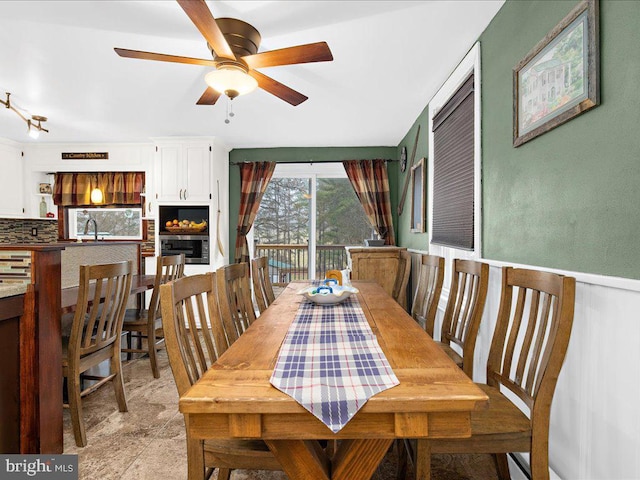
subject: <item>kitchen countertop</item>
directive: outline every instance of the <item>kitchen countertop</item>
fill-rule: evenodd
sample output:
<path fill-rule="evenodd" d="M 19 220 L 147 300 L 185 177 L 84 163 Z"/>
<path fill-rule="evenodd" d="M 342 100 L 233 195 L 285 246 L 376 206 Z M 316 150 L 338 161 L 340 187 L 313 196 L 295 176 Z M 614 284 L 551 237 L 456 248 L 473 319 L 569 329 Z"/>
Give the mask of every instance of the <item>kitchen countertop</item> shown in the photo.
<path fill-rule="evenodd" d="M 78 242 L 74 240 L 62 240 L 62 241 L 47 243 L 14 243 L 0 244 L 0 249 L 5 250 L 36 249 L 47 249 L 56 248 L 61 249 L 78 246 L 102 246 L 109 245 L 142 244 L 143 240 L 112 240 L 86 241 Z"/>
<path fill-rule="evenodd" d="M 0 284 L 0 298 L 4 298 L 22 294 L 26 293 L 27 285 L 25 284 Z"/>
<path fill-rule="evenodd" d="M 100 240 L 96 241 L 92 240 L 84 240 L 81 242 L 74 240 L 70 240 L 66 241 L 59 241 L 58 244 L 65 247 L 86 246 L 118 245 L 133 244 L 140 244 L 144 242 L 141 240 Z"/>

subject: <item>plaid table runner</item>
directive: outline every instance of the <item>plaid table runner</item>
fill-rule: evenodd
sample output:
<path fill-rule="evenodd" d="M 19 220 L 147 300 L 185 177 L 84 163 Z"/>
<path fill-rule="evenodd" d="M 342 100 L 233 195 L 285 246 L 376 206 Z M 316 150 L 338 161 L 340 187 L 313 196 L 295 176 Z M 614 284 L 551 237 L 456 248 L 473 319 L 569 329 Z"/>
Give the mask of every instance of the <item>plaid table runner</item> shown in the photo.
<path fill-rule="evenodd" d="M 380 347 L 355 296 L 351 297 L 340 304 L 321 306 L 309 301 L 303 301 L 282 345 L 277 362 L 270 381 L 276 388 L 289 395 L 336 433 L 342 429 L 370 397 L 399 383 Z"/>

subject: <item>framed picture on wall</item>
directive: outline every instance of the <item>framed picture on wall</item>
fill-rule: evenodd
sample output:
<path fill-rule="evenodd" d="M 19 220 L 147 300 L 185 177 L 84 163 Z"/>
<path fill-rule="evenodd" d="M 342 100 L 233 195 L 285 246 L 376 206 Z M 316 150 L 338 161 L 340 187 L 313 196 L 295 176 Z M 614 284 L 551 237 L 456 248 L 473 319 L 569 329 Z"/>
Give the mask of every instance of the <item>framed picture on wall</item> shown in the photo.
<path fill-rule="evenodd" d="M 583 0 L 530 51 L 516 66 L 513 71 L 513 98 L 514 104 L 513 117 L 513 145 L 516 147 L 564 123 L 599 104 L 599 35 L 598 0 Z"/>
<path fill-rule="evenodd" d="M 425 233 L 425 214 L 426 210 L 425 201 L 425 158 L 422 158 L 411 167 L 411 184 L 412 188 L 411 217 L 411 222 L 410 231 L 416 233 Z"/>

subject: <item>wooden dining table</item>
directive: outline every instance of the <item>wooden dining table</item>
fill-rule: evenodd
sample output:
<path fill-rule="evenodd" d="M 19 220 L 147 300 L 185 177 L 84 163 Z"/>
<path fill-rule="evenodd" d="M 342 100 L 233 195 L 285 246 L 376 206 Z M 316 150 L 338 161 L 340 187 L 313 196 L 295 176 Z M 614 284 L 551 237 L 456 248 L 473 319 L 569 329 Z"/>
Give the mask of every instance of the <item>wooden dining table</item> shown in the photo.
<path fill-rule="evenodd" d="M 291 282 L 274 302 L 179 400 L 179 409 L 184 415 L 188 432 L 188 447 L 190 451 L 189 480 L 202 479 L 204 470 L 202 441 L 206 439 L 263 439 L 280 463 L 289 478 L 295 480 L 360 480 L 369 479 L 395 439 L 406 438 L 470 437 L 470 412 L 485 405 L 489 399 L 442 351 L 425 332 L 376 282 L 357 281 L 353 285 L 359 289 L 358 300 L 382 350 L 400 383 L 372 397 L 340 431 L 336 434 L 294 400 L 271 385 L 270 380 L 283 341 L 303 299 L 297 292 L 309 282 Z M 320 447 L 319 440 L 339 440 L 337 449 L 332 456 Z M 417 472 L 418 479 L 427 479 L 430 472 L 426 470 Z"/>

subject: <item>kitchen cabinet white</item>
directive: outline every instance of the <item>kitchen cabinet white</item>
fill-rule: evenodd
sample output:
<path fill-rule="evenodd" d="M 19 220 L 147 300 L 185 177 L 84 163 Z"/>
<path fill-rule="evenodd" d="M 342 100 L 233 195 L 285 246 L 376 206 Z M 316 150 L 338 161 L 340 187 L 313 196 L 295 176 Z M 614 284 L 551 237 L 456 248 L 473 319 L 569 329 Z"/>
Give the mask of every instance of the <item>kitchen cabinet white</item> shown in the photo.
<path fill-rule="evenodd" d="M 145 183 L 143 193 L 141 194 L 143 207 L 143 219 L 156 219 L 156 210 L 155 181 L 155 171 L 153 162 L 148 162 L 150 163 L 147 167 L 145 174 Z"/>
<path fill-rule="evenodd" d="M 24 179 L 22 153 L 18 147 L 10 144 L 0 143 L 0 169 L 5 180 L 6 180 L 0 190 L 0 216 L 5 217 L 23 217 L 25 214 L 24 197 Z"/>
<path fill-rule="evenodd" d="M 210 143 L 177 143 L 175 144 L 161 144 L 157 146 L 156 161 L 156 197 L 159 202 L 187 202 L 191 203 L 206 202 L 211 201 L 211 176 L 212 148 Z"/>

